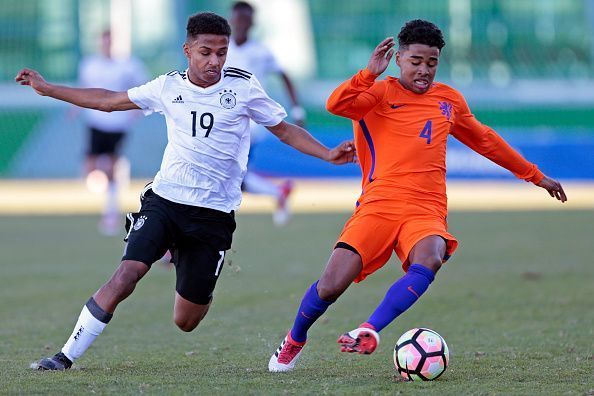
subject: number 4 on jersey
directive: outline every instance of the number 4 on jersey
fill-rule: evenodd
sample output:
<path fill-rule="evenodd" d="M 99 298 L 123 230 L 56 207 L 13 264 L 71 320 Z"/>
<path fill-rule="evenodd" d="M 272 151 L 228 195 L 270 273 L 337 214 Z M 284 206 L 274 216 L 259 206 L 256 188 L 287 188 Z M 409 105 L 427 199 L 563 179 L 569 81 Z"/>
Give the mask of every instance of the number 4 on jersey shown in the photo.
<path fill-rule="evenodd" d="M 419 137 L 427 139 L 427 144 L 430 144 L 431 142 L 432 126 L 432 121 L 430 120 L 428 120 L 425 125 L 419 136 Z"/>

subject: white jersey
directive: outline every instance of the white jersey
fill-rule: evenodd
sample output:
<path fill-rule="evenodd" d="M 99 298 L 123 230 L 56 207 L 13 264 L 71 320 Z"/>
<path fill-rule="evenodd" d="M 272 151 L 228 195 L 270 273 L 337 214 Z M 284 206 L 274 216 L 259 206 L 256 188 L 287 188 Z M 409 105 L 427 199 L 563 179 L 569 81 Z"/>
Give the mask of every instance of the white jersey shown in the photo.
<path fill-rule="evenodd" d="M 283 70 L 270 50 L 258 41 L 250 39 L 239 46 L 231 38 L 229 45 L 225 66 L 234 67 L 246 70 L 252 73 L 265 85 L 266 79 L 271 73 L 279 73 Z"/>
<path fill-rule="evenodd" d="M 230 39 L 225 66 L 234 67 L 248 71 L 254 74 L 261 83 L 265 86 L 269 75 L 275 73 L 280 73 L 282 69 L 273 54 L 267 47 L 257 40 L 249 39 L 239 46 L 235 43 L 234 39 Z M 252 122 L 250 127 L 251 129 L 251 140 L 252 144 L 262 141 L 266 136 L 266 132 L 263 128 Z"/>
<path fill-rule="evenodd" d="M 79 66 L 79 86 L 86 88 L 102 88 L 118 92 L 125 91 L 131 88 L 139 85 L 147 81 L 147 76 L 144 67 L 141 62 L 133 58 L 109 58 L 101 56 L 92 56 L 83 59 Z M 125 132 L 134 118 L 134 112 L 118 112 L 108 113 L 96 110 L 88 109 L 83 110 L 85 116 L 87 125 L 105 132 Z"/>
<path fill-rule="evenodd" d="M 241 185 L 246 171 L 250 140 L 249 125 L 250 119 L 264 126 L 276 126 L 287 116 L 284 108 L 268 96 L 252 73 L 237 68 L 224 68 L 221 80 L 215 84 L 206 88 L 195 86 L 187 77 L 187 72 L 174 71 L 159 77 L 142 86 L 128 90 L 129 99 L 140 107 L 146 115 L 156 112 L 163 114 L 166 118 L 168 139 L 160 169 L 154 180 L 153 191 L 162 197 L 174 202 L 229 212 L 238 208 L 241 202 Z"/>

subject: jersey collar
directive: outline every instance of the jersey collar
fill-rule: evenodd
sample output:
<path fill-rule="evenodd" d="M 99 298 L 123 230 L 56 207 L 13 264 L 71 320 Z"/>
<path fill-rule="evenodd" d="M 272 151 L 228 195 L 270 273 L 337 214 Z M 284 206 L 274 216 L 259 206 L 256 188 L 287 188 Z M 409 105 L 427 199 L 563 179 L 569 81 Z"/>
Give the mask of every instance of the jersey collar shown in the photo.
<path fill-rule="evenodd" d="M 416 97 L 424 95 L 431 93 L 435 88 L 436 84 L 435 80 L 430 86 L 429 90 L 422 94 L 420 94 L 405 88 L 399 81 L 399 78 L 390 76 L 386 78 L 391 82 L 393 82 L 396 87 L 402 92 L 410 96 L 415 97 Z"/>
<path fill-rule="evenodd" d="M 205 88 L 198 86 L 190 81 L 188 71 L 190 70 L 186 69 L 185 72 L 186 76 L 185 81 L 188 86 L 193 90 L 195 90 L 203 93 L 212 92 L 210 91 L 217 90 L 223 83 L 223 72 L 221 69 L 221 75 L 220 80 L 216 83 L 210 86 Z"/>

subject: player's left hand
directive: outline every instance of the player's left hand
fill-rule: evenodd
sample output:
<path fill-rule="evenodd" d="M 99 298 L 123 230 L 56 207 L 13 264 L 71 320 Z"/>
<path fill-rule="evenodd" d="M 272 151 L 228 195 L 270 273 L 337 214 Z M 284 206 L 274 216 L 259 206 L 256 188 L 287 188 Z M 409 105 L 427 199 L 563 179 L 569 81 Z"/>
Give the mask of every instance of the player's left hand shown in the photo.
<path fill-rule="evenodd" d="M 353 141 L 345 141 L 336 147 L 330 150 L 328 154 L 327 161 L 331 163 L 336 164 L 357 163 L 357 160 L 355 146 Z"/>
<path fill-rule="evenodd" d="M 567 197 L 560 183 L 557 181 L 546 176 L 544 176 L 542 180 L 536 185 L 543 188 L 548 191 L 551 197 L 553 197 L 562 202 L 567 202 Z"/>

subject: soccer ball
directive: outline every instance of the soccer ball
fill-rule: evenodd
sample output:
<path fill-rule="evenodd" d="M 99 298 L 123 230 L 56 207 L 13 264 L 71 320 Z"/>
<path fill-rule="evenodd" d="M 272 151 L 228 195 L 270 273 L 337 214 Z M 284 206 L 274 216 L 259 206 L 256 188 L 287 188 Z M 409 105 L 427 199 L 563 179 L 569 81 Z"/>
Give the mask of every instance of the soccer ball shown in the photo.
<path fill-rule="evenodd" d="M 394 349 L 394 363 L 399 374 L 407 380 L 411 380 L 415 381 L 422 380 L 428 381 L 433 380 L 441 376 L 446 369 L 449 363 L 449 351 L 447 345 L 442 337 L 435 331 L 425 328 L 414 328 L 404 333 L 398 340 Z"/>

